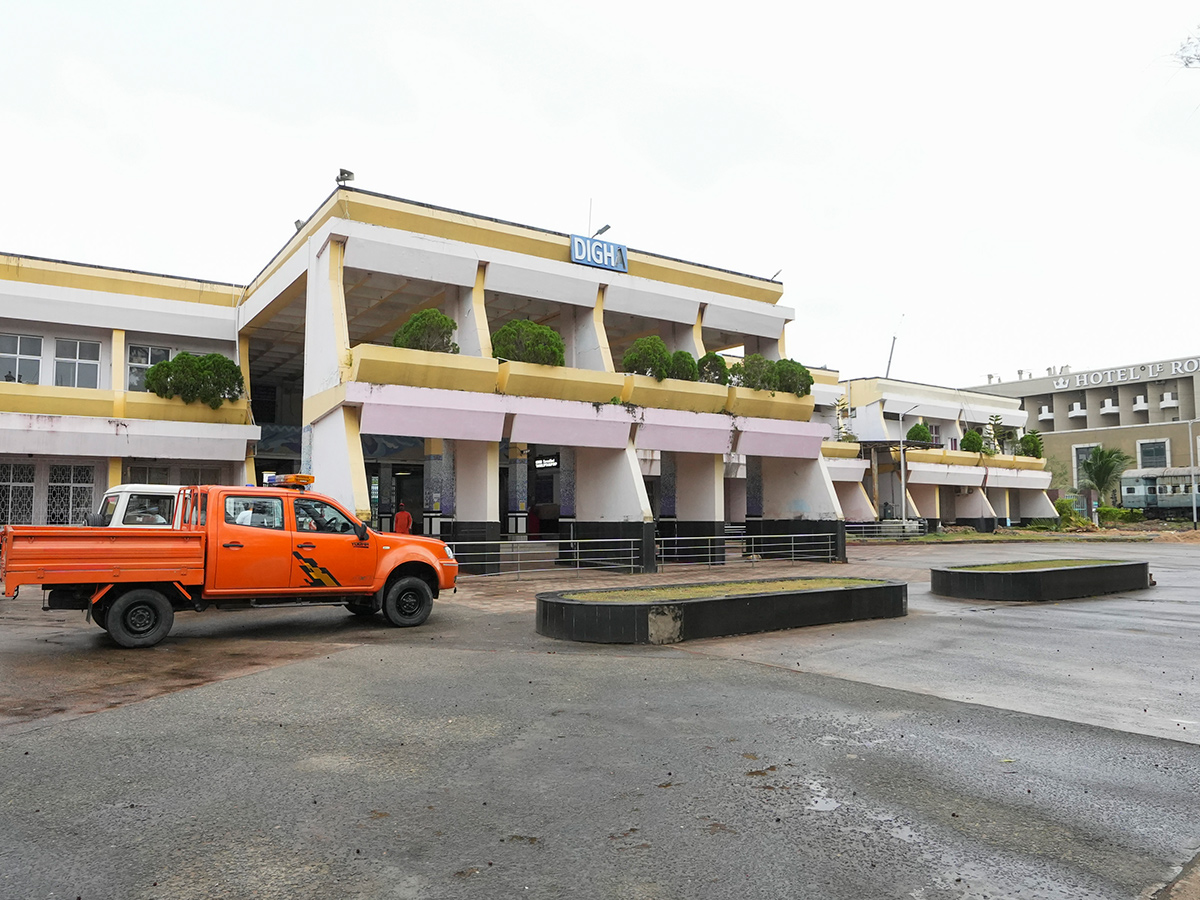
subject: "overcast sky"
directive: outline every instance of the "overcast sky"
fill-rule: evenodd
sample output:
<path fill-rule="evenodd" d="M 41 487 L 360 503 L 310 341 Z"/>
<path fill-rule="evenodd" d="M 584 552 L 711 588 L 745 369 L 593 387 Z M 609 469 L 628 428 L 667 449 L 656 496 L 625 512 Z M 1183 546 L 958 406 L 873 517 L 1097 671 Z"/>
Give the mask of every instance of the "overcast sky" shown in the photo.
<path fill-rule="evenodd" d="M 39 2 L 5 5 L 0 36 L 0 168 L 7 176 L 0 212 L 0 251 L 241 283 L 251 280 L 333 187 L 339 166 L 354 170 L 359 188 L 564 232 L 612 226 L 606 238 L 640 249 L 766 277 L 777 272 L 799 320 L 787 329 L 788 356 L 853 377 L 884 375 L 894 334 L 892 377 L 961 387 L 1069 363 L 1076 371 L 1200 353 L 1200 69 L 1182 69 L 1172 55 L 1200 22 L 1200 2 L 837 3 L 475 2 Z"/>

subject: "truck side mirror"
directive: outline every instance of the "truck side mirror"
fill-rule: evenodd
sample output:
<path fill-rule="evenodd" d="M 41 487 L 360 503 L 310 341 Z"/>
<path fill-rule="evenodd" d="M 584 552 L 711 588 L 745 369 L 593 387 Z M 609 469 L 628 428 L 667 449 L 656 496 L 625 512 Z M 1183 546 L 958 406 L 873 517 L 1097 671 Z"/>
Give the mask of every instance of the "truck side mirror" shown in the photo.
<path fill-rule="evenodd" d="M 358 540 L 363 541 L 367 540 L 368 532 L 366 524 L 361 522 L 356 522 L 354 530 Z"/>

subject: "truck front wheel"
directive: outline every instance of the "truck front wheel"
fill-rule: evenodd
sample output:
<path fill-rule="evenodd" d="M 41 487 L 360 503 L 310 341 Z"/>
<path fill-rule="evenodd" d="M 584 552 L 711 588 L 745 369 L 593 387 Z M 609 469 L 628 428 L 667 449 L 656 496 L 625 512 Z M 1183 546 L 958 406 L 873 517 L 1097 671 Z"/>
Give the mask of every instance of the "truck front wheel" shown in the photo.
<path fill-rule="evenodd" d="M 389 586 L 383 604 L 383 613 L 388 622 L 394 626 L 405 627 L 416 626 L 425 622 L 431 612 L 433 599 L 431 590 L 428 584 L 420 578 L 413 576 L 407 576 L 399 579 Z"/>
<path fill-rule="evenodd" d="M 167 636 L 173 624 L 173 609 L 167 598 L 154 589 L 135 589 L 126 593 L 114 601 L 106 613 L 106 629 L 115 642 L 124 648 L 137 648 L 153 646 Z"/>

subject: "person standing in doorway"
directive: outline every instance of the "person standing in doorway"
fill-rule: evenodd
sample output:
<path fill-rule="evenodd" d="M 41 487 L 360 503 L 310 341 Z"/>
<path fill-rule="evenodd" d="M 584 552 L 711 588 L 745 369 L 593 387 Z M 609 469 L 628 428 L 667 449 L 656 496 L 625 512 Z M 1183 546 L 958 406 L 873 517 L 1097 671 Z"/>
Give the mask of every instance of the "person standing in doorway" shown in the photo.
<path fill-rule="evenodd" d="M 411 533 L 412 521 L 412 516 L 405 508 L 403 501 L 400 501 L 394 522 L 394 533 L 408 534 Z"/>

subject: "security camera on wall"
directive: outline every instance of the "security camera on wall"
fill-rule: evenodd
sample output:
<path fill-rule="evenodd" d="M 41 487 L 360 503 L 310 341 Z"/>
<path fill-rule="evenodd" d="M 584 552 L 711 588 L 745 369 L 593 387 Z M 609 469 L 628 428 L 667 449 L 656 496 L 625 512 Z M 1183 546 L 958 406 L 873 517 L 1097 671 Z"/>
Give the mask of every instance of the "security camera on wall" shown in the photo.
<path fill-rule="evenodd" d="M 336 182 L 341 185 L 354 180 L 354 173 L 351 171 L 343 168 L 339 170 L 339 174 L 336 179 Z"/>

